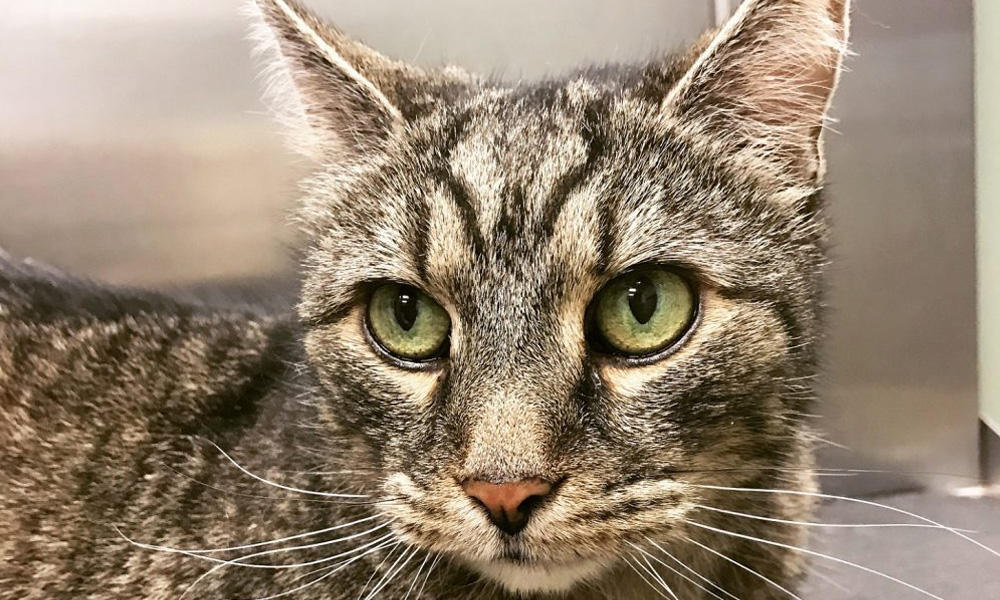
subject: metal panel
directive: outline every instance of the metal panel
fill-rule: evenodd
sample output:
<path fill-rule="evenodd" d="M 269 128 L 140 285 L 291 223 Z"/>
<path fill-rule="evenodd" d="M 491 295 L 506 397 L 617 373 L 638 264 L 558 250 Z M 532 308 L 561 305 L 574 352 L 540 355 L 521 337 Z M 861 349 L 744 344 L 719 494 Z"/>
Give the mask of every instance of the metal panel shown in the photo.
<path fill-rule="evenodd" d="M 972 0 L 865 0 L 857 3 L 853 15 L 853 51 L 834 109 L 839 133 L 829 136 L 830 179 L 829 204 L 835 226 L 829 302 L 831 306 L 825 403 L 821 423 L 829 439 L 850 447 L 850 452 L 832 449 L 824 453 L 829 464 L 969 475 L 970 480 L 931 476 L 880 475 L 833 482 L 833 487 L 874 491 L 917 485 L 973 485 L 977 469 L 976 351 L 973 144 Z"/>
<path fill-rule="evenodd" d="M 977 222 L 979 349 L 979 364 L 984 365 L 1000 364 L 1000 201 L 1000 97 L 1000 39 L 994 33 L 1000 25 L 1000 2 L 977 0 L 976 5 L 976 125 L 977 147 Z M 996 442 L 1000 432 L 1000 371 L 983 367 L 979 373 L 981 419 L 992 431 L 983 430 L 983 451 L 996 453 L 1000 448 Z M 1000 454 L 983 457 L 1000 467 Z M 997 473 L 990 473 L 994 479 Z"/>

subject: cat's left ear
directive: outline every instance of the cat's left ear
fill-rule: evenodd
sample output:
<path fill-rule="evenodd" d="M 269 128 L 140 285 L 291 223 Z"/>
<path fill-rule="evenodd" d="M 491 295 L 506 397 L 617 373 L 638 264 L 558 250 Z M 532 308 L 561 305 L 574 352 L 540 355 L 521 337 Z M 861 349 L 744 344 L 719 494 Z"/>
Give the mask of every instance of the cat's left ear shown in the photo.
<path fill-rule="evenodd" d="M 847 49 L 850 0 L 746 0 L 718 33 L 664 100 L 663 109 L 665 115 L 705 135 L 743 167 L 760 169 L 778 178 L 781 184 L 805 190 L 820 187 L 824 173 L 822 136 L 829 106 Z"/>
<path fill-rule="evenodd" d="M 290 130 L 293 146 L 305 154 L 327 162 L 347 163 L 364 159 L 384 146 L 405 123 L 431 110 L 440 97 L 468 84 L 472 78 L 456 69 L 427 72 L 414 66 L 388 58 L 321 21 L 296 0 L 251 0 L 247 10 L 257 23 L 254 33 L 260 48 L 268 60 L 268 97 L 279 118 Z"/>

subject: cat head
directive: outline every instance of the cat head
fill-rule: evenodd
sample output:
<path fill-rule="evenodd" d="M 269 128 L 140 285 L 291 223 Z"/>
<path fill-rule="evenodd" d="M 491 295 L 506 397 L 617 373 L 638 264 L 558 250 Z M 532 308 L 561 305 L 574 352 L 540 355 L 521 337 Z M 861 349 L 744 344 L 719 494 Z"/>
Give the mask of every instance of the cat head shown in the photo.
<path fill-rule="evenodd" d="M 630 68 L 597 69 L 533 85 L 503 85 L 453 69 L 423 70 L 385 57 L 323 24 L 294 0 L 258 0 L 265 48 L 274 56 L 275 74 L 298 145 L 319 161 L 298 217 L 308 237 L 301 313 L 308 361 L 320 384 L 318 402 L 327 426 L 366 449 L 378 495 L 394 499 L 381 506 L 397 536 L 418 547 L 447 554 L 514 591 L 561 590 L 614 566 L 628 542 L 681 529 L 680 520 L 705 492 L 692 483 L 739 483 L 767 468 L 808 465 L 803 415 L 815 369 L 825 229 L 821 208 L 824 121 L 846 46 L 848 0 L 747 0 L 726 25 L 685 54 Z"/>

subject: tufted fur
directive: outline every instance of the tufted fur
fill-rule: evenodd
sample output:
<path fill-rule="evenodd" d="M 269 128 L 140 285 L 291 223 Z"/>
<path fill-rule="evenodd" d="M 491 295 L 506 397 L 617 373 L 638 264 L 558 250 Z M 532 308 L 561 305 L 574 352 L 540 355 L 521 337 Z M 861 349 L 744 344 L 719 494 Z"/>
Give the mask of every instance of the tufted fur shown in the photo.
<path fill-rule="evenodd" d="M 372 572 L 393 575 L 377 597 L 496 598 L 565 594 L 573 598 L 654 598 L 660 593 L 630 566 L 630 556 L 654 542 L 737 598 L 784 598 L 806 568 L 796 552 L 710 532 L 696 523 L 795 545 L 807 543 L 804 527 L 728 516 L 704 506 L 793 521 L 809 518 L 812 504 L 803 497 L 727 491 L 703 486 L 812 490 L 811 434 L 804 421 L 816 368 L 825 228 L 821 205 L 823 124 L 846 44 L 848 0 L 747 0 L 728 24 L 684 54 L 633 67 L 594 69 L 528 86 L 483 81 L 455 69 L 428 72 L 390 60 L 320 23 L 294 0 L 258 0 L 259 37 L 298 147 L 318 159 L 297 218 L 306 234 L 305 279 L 296 322 L 246 309 L 223 309 L 86 284 L 7 260 L 0 265 L 0 522 L 11 530 L 0 541 L 0 598 L 178 598 L 198 579 L 190 598 L 265 598 L 303 586 L 309 569 L 268 569 L 231 565 L 211 571 L 198 557 L 164 550 L 241 546 L 362 520 L 402 544 L 372 553 L 296 593 L 297 598 L 356 598 L 377 588 Z M 674 354 L 636 365 L 594 356 L 583 338 L 584 313 L 595 292 L 625 269 L 650 262 L 685 268 L 698 282 L 701 301 L 698 325 Z M 365 332 L 364 303 L 376 281 L 408 281 L 440 301 L 454 323 L 447 363 L 410 369 L 376 350 Z M 503 536 L 457 483 L 470 477 L 500 482 L 536 476 L 560 483 L 519 536 Z M 334 554 L 333 543 L 267 557 L 269 561 L 308 562 Z M 675 573 L 660 569 L 664 582 L 688 600 L 713 597 Z M 287 487 L 276 490 L 233 466 L 223 450 L 253 473 Z M 337 552 L 377 539 L 376 531 L 336 545 Z"/>

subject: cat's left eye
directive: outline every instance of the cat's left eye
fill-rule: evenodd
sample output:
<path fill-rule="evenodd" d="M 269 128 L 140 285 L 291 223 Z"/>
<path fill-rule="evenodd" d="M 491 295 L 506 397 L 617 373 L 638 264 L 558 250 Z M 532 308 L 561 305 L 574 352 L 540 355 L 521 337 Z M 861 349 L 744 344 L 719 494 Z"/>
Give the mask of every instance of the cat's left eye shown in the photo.
<path fill-rule="evenodd" d="M 675 344 L 693 326 L 698 305 L 696 292 L 690 280 L 674 270 L 658 266 L 651 266 L 632 271 L 618 277 L 602 289 L 595 298 L 590 309 L 590 339 L 601 352 L 635 358 L 656 355 Z"/>
<path fill-rule="evenodd" d="M 451 325 L 448 313 L 435 301 L 426 294 L 412 286 L 393 282 L 383 284 L 374 291 L 369 302 L 367 315 L 368 326 L 373 338 L 390 355 L 409 361 L 425 361 L 442 357 L 446 351 Z"/>

